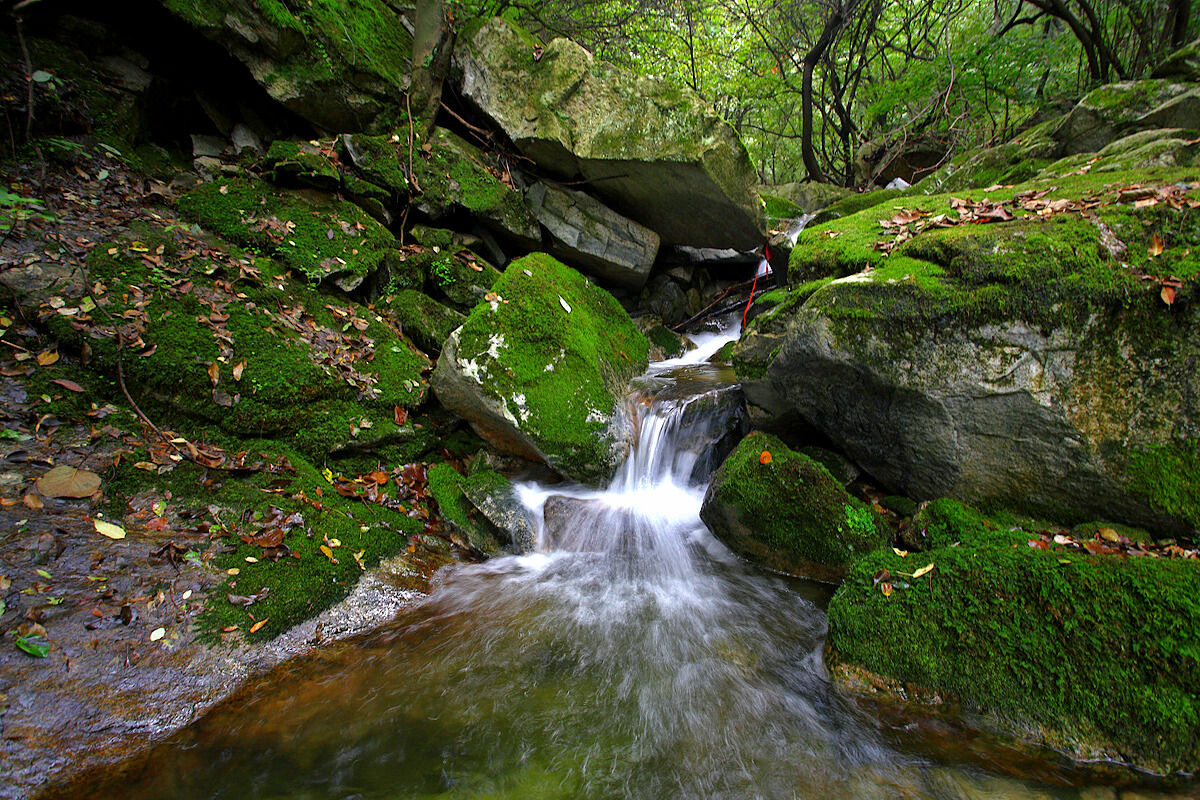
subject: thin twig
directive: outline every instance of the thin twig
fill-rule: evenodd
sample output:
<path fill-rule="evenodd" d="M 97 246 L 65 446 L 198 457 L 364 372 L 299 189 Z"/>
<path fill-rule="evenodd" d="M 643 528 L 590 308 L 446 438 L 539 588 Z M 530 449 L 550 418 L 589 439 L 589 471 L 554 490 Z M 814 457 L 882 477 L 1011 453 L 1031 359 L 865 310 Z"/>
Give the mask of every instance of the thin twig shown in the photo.
<path fill-rule="evenodd" d="M 418 194 L 423 193 L 415 177 L 413 162 L 413 145 L 415 134 L 411 113 L 410 96 L 406 92 L 406 114 L 408 121 L 410 131 L 408 141 L 409 156 L 408 161 L 408 177 L 414 188 Z"/>

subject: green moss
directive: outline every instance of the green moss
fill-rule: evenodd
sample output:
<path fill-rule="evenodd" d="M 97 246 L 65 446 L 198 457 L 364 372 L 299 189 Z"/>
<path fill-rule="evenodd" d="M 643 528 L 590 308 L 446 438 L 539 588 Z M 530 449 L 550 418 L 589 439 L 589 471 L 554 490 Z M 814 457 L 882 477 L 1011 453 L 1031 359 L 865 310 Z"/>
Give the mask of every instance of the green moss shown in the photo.
<path fill-rule="evenodd" d="M 718 470 L 712 482 L 701 516 L 716 535 L 736 550 L 751 555 L 771 567 L 824 580 L 836 580 L 857 557 L 885 543 L 887 531 L 881 518 L 867 505 L 848 494 L 826 468 L 805 455 L 790 450 L 776 437 L 756 432 L 743 439 Z"/>
<path fill-rule="evenodd" d="M 1194 528 L 1200 528 L 1200 446 L 1193 441 L 1184 444 L 1172 444 L 1129 451 L 1126 469 L 1130 488 L 1145 498 L 1153 507 L 1185 521 Z"/>
<path fill-rule="evenodd" d="M 386 189 L 391 196 L 398 197 L 405 195 L 410 185 L 400 158 L 407 160 L 408 129 L 404 128 L 402 137 L 399 130 L 395 134 L 383 135 L 372 135 L 360 134 L 348 137 L 349 141 L 343 144 L 343 150 L 348 150 L 354 165 L 368 181 Z M 419 142 L 414 142 L 414 148 L 419 152 Z"/>
<path fill-rule="evenodd" d="M 460 330 L 457 350 L 460 363 L 471 362 L 486 395 L 504 409 L 536 443 L 552 466 L 575 478 L 599 480 L 608 478 L 615 458 L 606 428 L 617 399 L 625 396 L 628 381 L 646 368 L 650 344 L 611 295 L 546 254 L 534 254 L 511 263 L 492 288 L 499 299 L 477 305 Z"/>
<path fill-rule="evenodd" d="M 386 229 L 356 206 L 314 191 L 276 191 L 263 182 L 252 179 L 217 180 L 198 186 L 178 199 L 178 208 L 182 214 L 232 241 L 275 256 L 291 269 L 314 283 L 335 275 L 364 276 L 395 262 L 394 239 Z"/>
<path fill-rule="evenodd" d="M 491 476 L 501 477 L 491 472 L 472 477 L 463 476 L 447 463 L 431 465 L 428 472 L 430 494 L 436 502 L 442 517 L 465 535 L 472 546 L 485 553 L 497 553 L 500 549 L 496 529 L 465 495 L 465 487 L 474 483 L 482 485 L 489 481 Z"/>
<path fill-rule="evenodd" d="M 450 334 L 465 321 L 465 316 L 418 291 L 411 289 L 401 289 L 376 304 L 378 310 L 397 322 L 408 337 L 427 354 L 440 352 L 443 344 Z"/>
<path fill-rule="evenodd" d="M 790 219 L 800 216 L 803 212 L 795 203 L 788 199 L 759 191 L 763 201 L 765 214 L 768 220 L 776 220 Z"/>
<path fill-rule="evenodd" d="M 497 270 L 479 258 L 468 258 L 468 249 L 458 246 L 451 246 L 445 249 L 439 248 L 437 253 L 432 249 L 426 251 L 425 255 L 428 261 L 428 281 L 432 289 L 461 310 L 467 311 L 483 300 L 501 275 Z"/>
<path fill-rule="evenodd" d="M 321 148 L 310 143 L 276 140 L 271 145 L 263 161 L 263 165 L 273 171 L 274 179 L 295 178 L 315 186 L 332 188 L 340 185 L 341 177 L 337 166 L 321 153 Z"/>
<path fill-rule="evenodd" d="M 143 346 L 154 349 L 139 357 L 130 349 L 123 355 L 127 384 L 143 401 L 240 437 L 292 436 L 294 446 L 309 456 L 323 456 L 348 445 L 365 446 L 400 435 L 392 419 L 394 405 L 410 407 L 423 401 L 429 360 L 365 307 L 346 303 L 335 315 L 328 298 L 282 277 L 269 261 L 260 259 L 261 279 L 235 278 L 237 290 L 219 289 L 216 283 L 231 263 L 253 269 L 251 259 L 230 250 L 210 260 L 205 255 L 178 261 L 178 229 L 171 234 L 142 225 L 130 237 L 95 247 L 87 257 L 91 278 L 105 286 L 101 302 L 113 316 L 131 311 L 140 289 Z M 86 340 L 92 352 L 92 369 L 110 377 L 116 373 L 117 349 L 115 339 L 83 335 L 62 318 L 50 320 L 51 330 L 69 347 L 81 347 Z M 148 266 L 139 253 L 163 247 L 163 268 Z M 219 323 L 220 339 L 209 317 L 219 313 L 228 317 Z M 226 244 L 210 241 L 203 243 L 215 256 Z M 211 365 L 216 365 L 217 385 L 212 384 Z M 189 251 L 195 253 L 197 241 L 188 239 Z M 132 236 L 137 236 L 141 250 L 134 250 Z M 234 365 L 242 365 L 235 379 Z"/>
<path fill-rule="evenodd" d="M 682 355 L 685 350 L 685 342 L 683 337 L 660 324 L 650 328 L 645 334 L 650 343 L 656 347 L 660 348 L 665 358 L 674 358 Z"/>
<path fill-rule="evenodd" d="M 1200 626 L 1200 564 L 1182 560 L 1100 557 L 1006 544 L 987 531 L 982 544 L 939 547 L 920 557 L 903 558 L 884 548 L 856 563 L 828 608 L 833 670 L 843 663 L 862 667 L 912 687 L 923 687 L 1009 721 L 1009 729 L 1086 757 L 1103 754 L 1127 758 L 1149 769 L 1194 771 L 1200 763 L 1200 705 L 1194 688 L 1200 684 L 1200 650 L 1193 632 Z M 893 591 L 886 597 L 874 580 L 879 570 L 888 570 Z M 928 563 L 935 569 L 921 578 L 907 577 Z"/>

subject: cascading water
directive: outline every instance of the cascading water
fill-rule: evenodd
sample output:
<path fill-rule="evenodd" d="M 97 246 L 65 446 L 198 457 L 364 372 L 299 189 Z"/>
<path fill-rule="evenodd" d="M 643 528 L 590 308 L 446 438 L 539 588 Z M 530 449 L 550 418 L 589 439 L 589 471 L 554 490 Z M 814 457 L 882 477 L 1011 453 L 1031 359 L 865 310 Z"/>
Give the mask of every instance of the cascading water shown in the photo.
<path fill-rule="evenodd" d="M 854 798 L 1004 796 L 1013 784 L 932 765 L 897 749 L 896 735 L 846 704 L 829 686 L 821 659 L 825 625 L 818 591 L 761 574 L 733 558 L 705 529 L 698 515 L 722 419 L 722 372 L 704 362 L 737 331 L 702 336 L 690 355 L 657 365 L 639 381 L 632 396 L 640 438 L 607 490 L 523 484 L 519 495 L 539 520 L 544 552 L 453 569 L 430 597 L 379 635 L 273 676 L 192 727 L 147 759 L 145 775 L 92 797 L 150 798 Z M 1039 796 L 1077 797 L 1071 790 Z"/>

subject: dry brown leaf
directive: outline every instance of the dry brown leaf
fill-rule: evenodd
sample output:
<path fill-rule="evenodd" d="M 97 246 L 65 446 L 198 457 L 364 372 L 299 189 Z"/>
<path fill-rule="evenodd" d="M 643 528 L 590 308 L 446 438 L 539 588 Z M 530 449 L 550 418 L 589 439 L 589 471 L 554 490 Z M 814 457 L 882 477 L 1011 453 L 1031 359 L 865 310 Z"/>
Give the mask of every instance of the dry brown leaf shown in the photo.
<path fill-rule="evenodd" d="M 65 379 L 55 379 L 50 382 L 57 385 L 58 385 L 70 391 L 80 393 L 85 391 L 85 389 L 75 382 Z"/>
<path fill-rule="evenodd" d="M 59 360 L 59 356 L 56 350 L 47 350 L 38 354 L 36 358 L 36 363 L 40 366 L 46 366 L 54 364 Z"/>
<path fill-rule="evenodd" d="M 1167 306 L 1172 306 L 1175 299 L 1175 289 L 1170 286 L 1163 285 L 1160 292 L 1160 297 Z"/>
<path fill-rule="evenodd" d="M 243 359 L 233 366 L 232 371 L 232 376 L 235 381 L 240 381 L 245 367 L 245 362 Z"/>
<path fill-rule="evenodd" d="M 215 386 L 219 383 L 220 373 L 219 365 L 215 362 L 211 362 L 206 370 L 212 385 Z"/>
<path fill-rule="evenodd" d="M 269 618 L 265 618 L 253 624 L 249 630 L 249 633 L 255 633 L 265 625 L 269 620 Z"/>
<path fill-rule="evenodd" d="M 44 497 L 71 497 L 80 498 L 92 496 L 101 484 L 101 479 L 99 475 L 93 472 L 59 464 L 40 477 L 36 484 L 38 490 Z"/>
<path fill-rule="evenodd" d="M 1152 238 L 1148 251 L 1149 256 L 1152 258 L 1159 256 L 1164 252 L 1164 243 L 1159 234 L 1155 233 Z"/>
<path fill-rule="evenodd" d="M 24 495 L 22 502 L 28 508 L 32 510 L 40 510 L 45 507 L 43 501 L 36 495 L 32 493 Z"/>

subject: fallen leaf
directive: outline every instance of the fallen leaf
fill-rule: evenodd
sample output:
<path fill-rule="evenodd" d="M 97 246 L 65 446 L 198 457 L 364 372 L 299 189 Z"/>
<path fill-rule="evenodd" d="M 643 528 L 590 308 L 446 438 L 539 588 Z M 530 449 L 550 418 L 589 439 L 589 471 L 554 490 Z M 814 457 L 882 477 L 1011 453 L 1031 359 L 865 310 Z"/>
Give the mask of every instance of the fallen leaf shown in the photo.
<path fill-rule="evenodd" d="M 30 493 L 25 495 L 24 495 L 22 503 L 28 508 L 32 510 L 40 510 L 44 508 L 44 503 L 37 495 Z"/>
<path fill-rule="evenodd" d="M 75 382 L 65 379 L 55 379 L 50 382 L 60 386 L 70 391 L 77 392 L 83 392 L 86 390 Z"/>
<path fill-rule="evenodd" d="M 103 535 L 111 539 L 117 540 L 125 538 L 126 532 L 122 527 L 102 520 L 95 520 L 94 525 L 96 530 Z"/>
<path fill-rule="evenodd" d="M 335 564 L 339 563 L 335 557 L 334 559 L 333 553 L 330 547 L 326 545 L 322 544 L 319 549 L 322 554 L 326 556 L 329 561 Z"/>
<path fill-rule="evenodd" d="M 240 381 L 245 367 L 245 361 L 243 360 L 234 365 L 232 369 L 232 376 L 235 381 Z"/>
<path fill-rule="evenodd" d="M 760 464 L 768 464 L 772 462 L 772 454 L 768 451 L 764 450 L 760 455 Z"/>
<path fill-rule="evenodd" d="M 893 547 L 893 551 L 900 557 L 906 557 L 909 553 L 908 551 Z"/>
<path fill-rule="evenodd" d="M 1175 289 L 1172 287 L 1163 285 L 1160 292 L 1160 297 L 1167 306 L 1172 306 L 1175 299 Z"/>
<path fill-rule="evenodd" d="M 166 632 L 164 628 L 160 627 L 152 631 L 149 637 L 150 642 L 157 641 L 163 638 Z"/>
<path fill-rule="evenodd" d="M 1104 540 L 1111 542 L 1118 542 L 1122 539 L 1115 529 L 1105 527 L 1097 530 L 1097 535 Z"/>
<path fill-rule="evenodd" d="M 563 309 L 568 313 L 570 313 L 572 309 L 565 299 L 559 296 L 559 302 Z"/>
<path fill-rule="evenodd" d="M 265 625 L 269 620 L 269 618 L 265 618 L 253 624 L 249 630 L 249 633 L 255 633 Z"/>
<path fill-rule="evenodd" d="M 885 581 L 880 584 L 880 589 L 885 597 L 890 597 L 893 592 L 893 588 L 890 582 Z"/>
<path fill-rule="evenodd" d="M 46 366 L 54 364 L 59 360 L 59 356 L 56 350 L 47 350 L 38 354 L 36 358 L 36 363 L 40 366 Z"/>
<path fill-rule="evenodd" d="M 397 405 L 398 406 L 394 406 L 394 421 L 397 426 L 402 426 L 405 424 L 408 415 L 406 410 Z"/>
<path fill-rule="evenodd" d="M 44 658 L 48 656 L 49 650 L 49 642 L 42 637 L 38 636 L 17 636 L 15 641 L 17 648 L 30 655 L 37 658 Z"/>
<path fill-rule="evenodd" d="M 219 381 L 220 373 L 219 365 L 215 362 L 211 362 L 206 371 L 213 386 L 217 385 Z"/>
<path fill-rule="evenodd" d="M 1149 256 L 1152 258 L 1159 256 L 1164 252 L 1164 243 L 1159 234 L 1155 233 L 1152 238 L 1148 251 Z"/>
<path fill-rule="evenodd" d="M 39 478 L 36 484 L 38 490 L 44 497 L 72 497 L 77 498 L 90 497 L 101 486 L 101 479 L 99 475 L 93 472 L 64 465 L 57 465 Z"/>
<path fill-rule="evenodd" d="M 934 568 L 934 563 L 930 563 L 925 566 L 916 570 L 913 574 L 913 579 L 918 578 L 923 576 L 931 572 Z"/>

